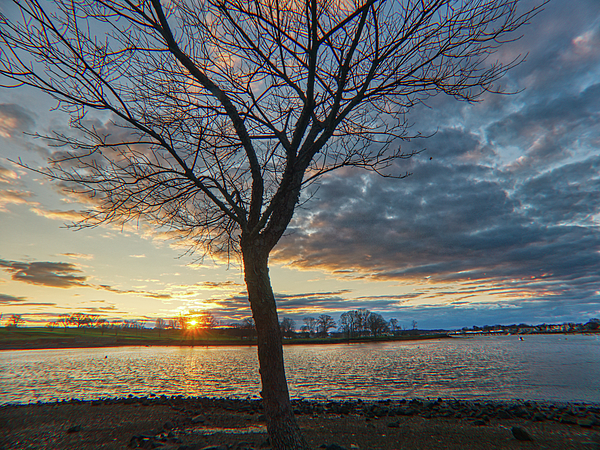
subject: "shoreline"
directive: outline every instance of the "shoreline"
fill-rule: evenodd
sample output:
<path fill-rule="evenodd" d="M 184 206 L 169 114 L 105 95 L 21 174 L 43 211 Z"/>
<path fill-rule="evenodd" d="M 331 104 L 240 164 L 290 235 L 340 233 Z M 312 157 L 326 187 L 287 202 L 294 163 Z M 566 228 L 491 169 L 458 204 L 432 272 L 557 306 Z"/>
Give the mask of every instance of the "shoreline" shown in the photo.
<path fill-rule="evenodd" d="M 77 338 L 68 339 L 64 338 L 53 338 L 26 340 L 20 340 L 9 342 L 0 340 L 0 351 L 31 350 L 85 348 L 97 348 L 130 347 L 134 346 L 143 347 L 198 347 L 239 346 L 244 347 L 257 345 L 256 340 L 199 339 L 189 340 L 166 340 L 137 338 L 102 338 L 98 339 L 95 337 L 87 339 Z M 349 339 L 339 338 L 283 339 L 283 345 L 335 345 L 348 344 L 413 341 L 443 339 L 451 338 L 448 334 L 438 333 L 438 334 L 372 338 L 353 338 Z"/>
<path fill-rule="evenodd" d="M 600 404 L 512 401 L 440 399 L 428 399 L 364 401 L 352 400 L 337 402 L 296 400 L 292 402 L 298 422 L 312 448 L 336 445 L 346 450 L 439 449 L 456 450 L 545 448 L 550 450 L 569 449 L 600 449 Z M 109 398 L 85 401 L 77 400 L 21 405 L 13 404 L 0 406 L 0 448 L 46 448 L 51 449 L 90 448 L 107 449 L 128 448 L 153 448 L 199 450 L 211 446 L 236 450 L 264 449 L 269 448 L 261 400 L 199 397 L 146 397 Z M 531 438 L 531 442 L 520 441 L 513 428 L 519 428 Z"/>

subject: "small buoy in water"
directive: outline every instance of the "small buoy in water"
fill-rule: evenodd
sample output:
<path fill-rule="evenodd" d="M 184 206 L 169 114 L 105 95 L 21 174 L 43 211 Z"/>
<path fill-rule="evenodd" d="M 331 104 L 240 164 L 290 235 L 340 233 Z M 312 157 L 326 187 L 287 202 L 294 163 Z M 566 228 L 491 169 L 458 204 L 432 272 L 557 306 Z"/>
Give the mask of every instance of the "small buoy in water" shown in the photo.
<path fill-rule="evenodd" d="M 524 340 L 523 337 L 518 338 L 521 340 L 519 341 L 523 341 Z"/>

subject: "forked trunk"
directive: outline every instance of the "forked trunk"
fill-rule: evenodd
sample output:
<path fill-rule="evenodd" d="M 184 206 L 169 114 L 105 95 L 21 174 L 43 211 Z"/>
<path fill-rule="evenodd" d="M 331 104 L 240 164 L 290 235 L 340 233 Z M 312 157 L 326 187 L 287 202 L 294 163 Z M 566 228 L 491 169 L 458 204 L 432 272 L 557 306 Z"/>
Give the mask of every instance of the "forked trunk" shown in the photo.
<path fill-rule="evenodd" d="M 272 447 L 276 450 L 309 449 L 296 422 L 290 400 L 284 366 L 282 339 L 273 291 L 271 285 L 268 270 L 268 252 L 260 248 L 251 248 L 245 247 L 243 251 L 244 269 L 248 295 L 255 322 L 257 334 L 258 353 L 262 386 L 262 395 L 268 431 Z"/>

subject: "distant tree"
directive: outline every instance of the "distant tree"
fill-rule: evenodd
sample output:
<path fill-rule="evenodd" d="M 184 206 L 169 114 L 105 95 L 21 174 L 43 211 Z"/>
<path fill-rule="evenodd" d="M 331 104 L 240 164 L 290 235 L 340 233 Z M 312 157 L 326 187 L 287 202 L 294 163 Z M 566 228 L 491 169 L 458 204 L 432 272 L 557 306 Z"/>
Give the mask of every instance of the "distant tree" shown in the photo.
<path fill-rule="evenodd" d="M 318 332 L 320 336 L 327 336 L 330 329 L 335 328 L 336 324 L 335 320 L 330 315 L 322 314 L 317 318 L 316 325 Z"/>
<path fill-rule="evenodd" d="M 162 318 L 157 318 L 155 322 L 155 329 L 159 330 L 158 331 L 158 335 L 160 338 L 162 330 L 164 330 L 165 329 L 167 325 L 165 320 Z"/>
<path fill-rule="evenodd" d="M 86 326 L 90 323 L 90 319 L 86 314 L 82 313 L 72 313 L 69 319 L 71 323 L 76 324 L 77 328 L 81 328 Z"/>
<path fill-rule="evenodd" d="M 356 325 L 359 335 L 364 335 L 368 330 L 368 319 L 371 313 L 368 309 L 360 308 L 354 312 L 355 317 Z"/>
<path fill-rule="evenodd" d="M 413 320 L 412 323 L 412 329 L 415 330 L 417 329 L 417 325 L 418 325 L 417 321 Z"/>
<path fill-rule="evenodd" d="M 393 318 L 389 320 L 389 327 L 391 332 L 394 333 L 399 330 L 398 321 L 397 319 Z"/>
<path fill-rule="evenodd" d="M 21 314 L 13 314 L 9 317 L 7 322 L 8 324 L 7 326 L 16 328 L 24 323 L 24 320 Z"/>
<path fill-rule="evenodd" d="M 100 316 L 98 315 L 87 315 L 87 322 L 86 326 L 93 328 L 96 328 L 97 326 L 98 321 L 100 320 Z"/>
<path fill-rule="evenodd" d="M 219 321 L 215 318 L 211 312 L 207 311 L 205 311 L 199 316 L 198 320 L 199 326 L 205 329 L 212 329 L 219 325 Z"/>
<path fill-rule="evenodd" d="M 99 318 L 96 323 L 96 327 L 100 329 L 102 331 L 101 332 L 102 337 L 105 331 L 109 326 L 109 322 L 104 318 Z"/>
<path fill-rule="evenodd" d="M 59 316 L 58 323 L 63 326 L 65 331 L 66 331 L 68 327 L 71 323 L 71 316 L 68 314 L 62 314 Z"/>
<path fill-rule="evenodd" d="M 372 336 L 377 336 L 389 331 L 389 326 L 387 322 L 380 314 L 372 312 L 367 318 L 367 326 Z"/>
<path fill-rule="evenodd" d="M 303 188 L 332 171 L 352 167 L 398 178 L 406 176 L 394 162 L 414 155 L 402 153 L 398 141 L 409 136 L 407 112 L 435 94 L 446 94 L 462 101 L 475 101 L 484 93 L 496 90 L 495 82 L 522 59 L 493 62 L 490 55 L 535 13 L 536 9 L 517 12 L 518 0 L 293 1 L 173 0 L 53 0 L 14 0 L 15 22 L 3 15 L 0 20 L 0 71 L 5 86 L 27 85 L 46 93 L 59 102 L 57 107 L 70 114 L 76 133 L 69 137 L 58 131 L 47 138 L 58 148 L 45 174 L 79 193 L 97 200 L 82 226 L 143 220 L 167 228 L 196 243 L 202 251 L 227 257 L 237 253 L 241 257 L 250 305 L 255 320 L 265 414 L 271 444 L 275 450 L 307 447 L 293 416 L 285 374 L 281 332 L 268 267 L 269 256 L 291 222 Z M 110 115 L 113 121 L 106 129 L 96 126 L 90 110 Z"/>
<path fill-rule="evenodd" d="M 256 335 L 256 331 L 254 319 L 251 317 L 247 317 L 249 318 L 245 318 L 242 322 L 241 327 L 243 331 L 243 336 L 247 338 L 254 338 Z"/>
<path fill-rule="evenodd" d="M 303 320 L 307 332 L 308 332 L 310 336 L 313 336 L 316 332 L 317 320 L 313 317 L 304 317 Z"/>
<path fill-rule="evenodd" d="M 177 327 L 181 329 L 182 331 L 186 331 L 188 324 L 190 318 L 186 315 L 183 315 L 181 312 L 180 315 L 175 318 L 176 324 L 177 322 Z"/>
<path fill-rule="evenodd" d="M 600 319 L 596 318 L 591 318 L 584 326 L 584 328 L 590 330 L 594 331 L 599 329 L 600 327 Z"/>
<path fill-rule="evenodd" d="M 280 323 L 280 325 L 283 336 L 288 337 L 294 336 L 293 335 L 295 331 L 295 322 L 293 319 L 289 318 L 284 318 Z"/>
<path fill-rule="evenodd" d="M 353 337 L 353 333 L 355 332 L 355 317 L 351 311 L 344 313 L 340 315 L 340 328 L 343 333 L 349 338 Z"/>

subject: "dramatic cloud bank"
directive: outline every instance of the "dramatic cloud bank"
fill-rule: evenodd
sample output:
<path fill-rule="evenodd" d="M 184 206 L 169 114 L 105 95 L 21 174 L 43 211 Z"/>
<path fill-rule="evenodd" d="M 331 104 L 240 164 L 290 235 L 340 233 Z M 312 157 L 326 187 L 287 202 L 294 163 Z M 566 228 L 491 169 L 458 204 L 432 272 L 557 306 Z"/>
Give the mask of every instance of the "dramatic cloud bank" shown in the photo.
<path fill-rule="evenodd" d="M 471 311 L 472 318 L 506 322 L 523 318 L 598 314 L 600 310 L 600 235 L 598 231 L 600 216 L 600 89 L 600 50 L 599 4 L 590 1 L 573 11 L 560 1 L 539 15 L 516 46 L 508 47 L 502 57 L 530 48 L 532 57 L 507 77 L 508 88 L 527 89 L 518 95 L 503 97 L 489 95 L 480 105 L 467 106 L 446 98 L 435 98 L 430 105 L 417 108 L 411 117 L 415 130 L 434 136 L 402 143 L 406 150 L 427 149 L 404 166 L 397 166 L 397 173 L 413 172 L 406 180 L 390 180 L 360 171 L 336 172 L 323 181 L 307 207 L 296 212 L 293 228 L 277 247 L 276 260 L 301 269 L 322 269 L 340 277 L 391 280 L 423 286 L 411 297 L 420 301 L 399 306 L 395 299 L 377 299 L 380 309 L 389 311 L 389 305 L 419 314 L 426 310 L 441 323 L 448 323 L 448 315 Z M 434 298 L 452 298 L 452 304 L 435 306 Z M 494 297 L 493 305 L 480 299 Z M 580 23 L 576 28 L 566 26 L 572 22 Z"/>

